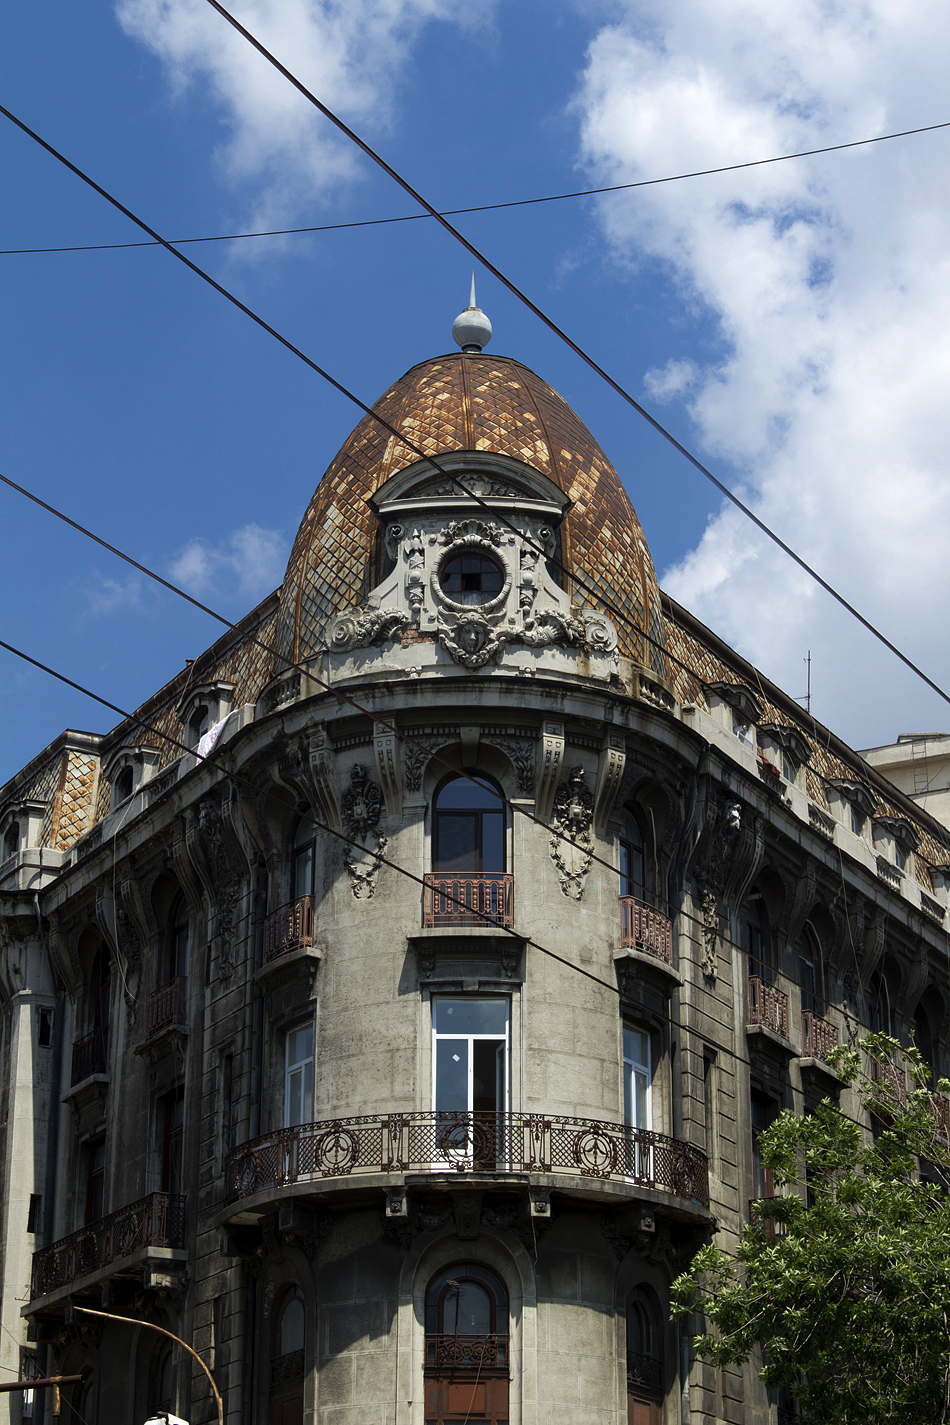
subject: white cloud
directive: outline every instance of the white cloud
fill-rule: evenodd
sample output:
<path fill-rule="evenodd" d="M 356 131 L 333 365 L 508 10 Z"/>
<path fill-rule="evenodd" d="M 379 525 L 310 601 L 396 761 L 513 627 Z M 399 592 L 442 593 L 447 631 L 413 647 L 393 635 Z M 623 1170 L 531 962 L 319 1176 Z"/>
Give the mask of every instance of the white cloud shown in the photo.
<path fill-rule="evenodd" d="M 142 595 L 142 582 L 138 575 L 130 575 L 127 580 L 118 580 L 102 575 L 96 571 L 93 576 L 94 584 L 85 587 L 82 592 L 88 614 L 109 615 L 117 611 L 123 611 L 140 606 Z"/>
<path fill-rule="evenodd" d="M 618 262 L 659 257 L 679 282 L 683 299 L 718 322 L 723 356 L 682 381 L 676 361 L 645 379 L 654 399 L 685 391 L 704 452 L 728 460 L 759 515 L 936 678 L 950 680 L 942 616 L 950 591 L 950 188 L 946 181 L 947 133 L 936 133 L 843 153 L 640 190 L 635 197 L 602 200 L 601 222 Z M 584 159 L 598 181 L 619 182 L 766 156 L 943 120 L 950 41 L 950 9 L 934 0 L 809 0 L 790 6 L 744 0 L 627 0 L 591 44 L 577 101 Z M 817 713 L 857 742 L 884 741 L 924 720 L 950 726 L 950 710 L 912 682 L 737 512 L 728 506 L 711 521 L 699 545 L 663 579 L 672 593 L 795 694 L 802 690 L 801 659 L 810 645 L 816 658 Z"/>
<path fill-rule="evenodd" d="M 695 365 L 691 360 L 670 359 L 663 367 L 650 370 L 644 375 L 644 388 L 654 400 L 667 401 L 678 395 L 681 395 L 695 383 L 699 374 Z"/>
<path fill-rule="evenodd" d="M 209 86 L 223 113 L 230 134 L 217 153 L 226 176 L 235 187 L 254 184 L 254 210 L 248 225 L 275 225 L 310 205 L 336 184 L 355 179 L 358 169 L 358 151 L 324 118 L 204 0 L 116 0 L 116 14 L 126 33 L 147 45 L 161 58 L 177 91 L 196 81 Z M 426 22 L 443 19 L 471 27 L 488 19 L 492 5 L 471 6 L 464 0 L 244 0 L 229 7 L 247 28 L 333 110 L 355 124 L 377 129 L 391 123 L 400 78 L 414 43 Z"/>
<path fill-rule="evenodd" d="M 203 596 L 218 590 L 222 593 L 235 594 L 244 599 L 259 599 L 275 588 L 282 580 L 289 551 L 286 539 L 277 531 L 265 529 L 253 523 L 235 530 L 217 545 L 196 537 L 181 549 L 171 565 L 171 579 L 196 597 Z"/>

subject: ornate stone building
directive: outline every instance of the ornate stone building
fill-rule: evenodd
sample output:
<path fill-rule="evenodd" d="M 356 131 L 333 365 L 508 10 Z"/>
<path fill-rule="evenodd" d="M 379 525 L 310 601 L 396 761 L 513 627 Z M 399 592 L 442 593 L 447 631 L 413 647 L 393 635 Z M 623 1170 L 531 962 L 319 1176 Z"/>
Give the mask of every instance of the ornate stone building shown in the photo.
<path fill-rule="evenodd" d="M 215 1418 L 205 1377 L 171 1342 L 136 1322 L 162 1324 L 197 1348 L 220 1386 L 228 1425 L 596 1425 L 787 1421 L 793 1402 L 768 1398 L 754 1372 L 714 1372 L 689 1357 L 694 1324 L 669 1320 L 669 1282 L 704 1239 L 733 1244 L 755 1198 L 771 1191 L 756 1154 L 756 1135 L 784 1105 L 800 1110 L 840 1087 L 824 1056 L 867 1024 L 888 1025 L 945 1069 L 950 833 L 659 590 L 645 537 L 617 474 L 570 406 L 518 361 L 483 354 L 488 322 L 473 306 L 455 326 L 461 352 L 428 360 L 399 379 L 359 424 L 323 477 L 301 523 L 282 588 L 108 735 L 67 732 L 0 790 L 1 1366 L 81 1375 L 64 1399 L 63 1418 L 104 1425 L 170 1410 L 195 1424 Z M 51 1405 L 40 1392 L 23 1406 L 38 1421 Z"/>

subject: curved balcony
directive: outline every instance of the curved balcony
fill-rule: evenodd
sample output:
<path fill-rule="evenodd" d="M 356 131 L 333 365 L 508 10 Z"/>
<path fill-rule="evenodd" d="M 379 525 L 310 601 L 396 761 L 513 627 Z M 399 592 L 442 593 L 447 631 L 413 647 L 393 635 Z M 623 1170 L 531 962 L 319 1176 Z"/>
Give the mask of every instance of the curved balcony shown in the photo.
<path fill-rule="evenodd" d="M 648 954 L 669 966 L 673 965 L 673 941 L 671 920 L 655 908 L 632 896 L 620 897 L 621 921 L 621 947 Z"/>
<path fill-rule="evenodd" d="M 589 1181 L 612 1180 L 662 1192 L 709 1207 L 707 1157 L 690 1145 L 658 1133 L 592 1120 L 540 1114 L 429 1111 L 336 1119 L 279 1130 L 243 1144 L 230 1154 L 226 1166 L 226 1187 L 230 1203 L 300 1183 L 313 1183 L 339 1178 L 358 1179 L 402 1173 L 522 1175 L 549 1174 Z"/>

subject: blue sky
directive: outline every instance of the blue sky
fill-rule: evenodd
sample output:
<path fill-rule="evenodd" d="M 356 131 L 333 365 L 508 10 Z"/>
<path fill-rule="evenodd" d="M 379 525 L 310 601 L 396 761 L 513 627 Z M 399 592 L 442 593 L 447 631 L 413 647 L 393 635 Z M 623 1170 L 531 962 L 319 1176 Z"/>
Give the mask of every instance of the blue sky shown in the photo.
<path fill-rule="evenodd" d="M 584 199 L 459 219 L 466 233 L 604 364 L 937 677 L 950 677 L 942 619 L 950 526 L 945 475 L 947 136 L 928 135 L 875 149 L 601 201 Z M 452 208 L 672 172 L 937 121 L 950 31 L 935 6 L 875 7 L 800 7 L 793 26 L 748 3 L 462 5 L 461 0 L 256 0 L 234 8 L 434 202 Z M 4 255 L 0 470 L 234 618 L 279 582 L 291 539 L 317 481 L 359 413 L 163 251 Z M 9 0 L 0 23 L 4 103 L 168 237 L 408 214 L 413 204 L 363 158 L 355 157 L 252 55 L 237 52 L 205 0 L 124 0 L 123 5 Z M 478 294 L 496 329 L 491 349 L 527 362 L 569 399 L 619 468 L 666 585 L 795 695 L 803 691 L 803 654 L 815 650 L 815 712 L 859 746 L 946 721 L 943 706 L 890 663 L 727 513 L 701 478 L 489 276 L 478 276 Z M 189 254 L 368 402 L 410 365 L 449 348 L 451 319 L 466 302 L 471 261 L 449 236 L 428 222 L 189 248 Z M 3 636 L 122 706 L 133 707 L 212 641 L 219 627 L 8 491 L 1 491 Z M 2 142 L 3 248 L 134 240 L 132 226 L 9 124 Z M 110 714 L 4 654 L 0 687 L 0 780 L 14 772 L 66 726 L 106 731 Z"/>

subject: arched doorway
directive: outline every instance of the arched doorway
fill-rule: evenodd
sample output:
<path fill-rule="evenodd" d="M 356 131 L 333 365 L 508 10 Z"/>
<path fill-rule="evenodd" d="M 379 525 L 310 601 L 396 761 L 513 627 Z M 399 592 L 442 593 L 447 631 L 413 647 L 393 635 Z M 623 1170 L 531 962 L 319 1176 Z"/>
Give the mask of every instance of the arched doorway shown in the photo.
<path fill-rule="evenodd" d="M 472 1261 L 452 1264 L 438 1273 L 429 1284 L 426 1295 L 425 1378 L 425 1425 L 508 1425 L 509 1381 L 509 1320 L 507 1291 L 499 1277 L 486 1266 Z"/>
<path fill-rule="evenodd" d="M 627 1309 L 627 1425 L 662 1425 L 664 1389 L 664 1364 L 662 1346 L 661 1314 L 651 1292 L 646 1287 L 639 1287 L 631 1294 Z"/>
<path fill-rule="evenodd" d="M 270 1378 L 270 1425 L 303 1425 L 303 1389 L 304 1383 L 306 1315 L 303 1297 L 299 1287 L 290 1286 L 280 1299 L 275 1313 L 271 1345 Z"/>

